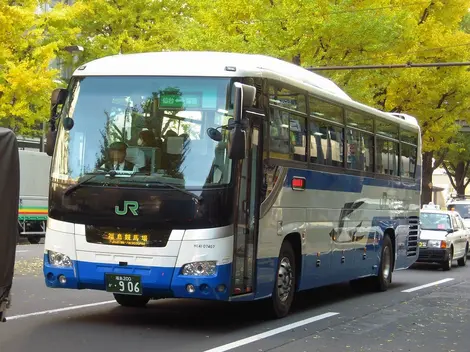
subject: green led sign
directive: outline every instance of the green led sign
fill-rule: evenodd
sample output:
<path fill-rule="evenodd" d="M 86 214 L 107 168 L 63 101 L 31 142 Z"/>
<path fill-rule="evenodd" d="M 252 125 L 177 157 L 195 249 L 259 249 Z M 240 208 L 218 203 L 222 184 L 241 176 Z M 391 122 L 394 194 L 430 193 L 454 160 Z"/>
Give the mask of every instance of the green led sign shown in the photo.
<path fill-rule="evenodd" d="M 163 109 L 172 109 L 195 108 L 202 108 L 202 95 L 200 94 L 190 93 L 181 95 L 177 94 L 165 93 L 160 94 L 160 102 L 159 107 Z"/>

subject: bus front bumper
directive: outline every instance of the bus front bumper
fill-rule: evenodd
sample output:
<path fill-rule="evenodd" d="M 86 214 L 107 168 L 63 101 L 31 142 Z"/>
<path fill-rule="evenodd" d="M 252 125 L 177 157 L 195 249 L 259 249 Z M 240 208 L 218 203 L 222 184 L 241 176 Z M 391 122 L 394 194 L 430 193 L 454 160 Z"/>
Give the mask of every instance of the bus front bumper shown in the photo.
<path fill-rule="evenodd" d="M 140 277 L 142 288 L 142 295 L 154 298 L 191 298 L 228 301 L 230 294 L 230 281 L 232 268 L 231 264 L 218 265 L 213 276 L 188 276 L 181 274 L 181 268 L 138 266 L 134 265 L 122 266 L 118 264 L 96 263 L 70 260 L 70 266 L 57 266 L 51 265 L 48 255 L 44 254 L 43 270 L 46 286 L 52 288 L 81 289 L 89 289 L 106 291 L 106 274 L 136 275 Z"/>

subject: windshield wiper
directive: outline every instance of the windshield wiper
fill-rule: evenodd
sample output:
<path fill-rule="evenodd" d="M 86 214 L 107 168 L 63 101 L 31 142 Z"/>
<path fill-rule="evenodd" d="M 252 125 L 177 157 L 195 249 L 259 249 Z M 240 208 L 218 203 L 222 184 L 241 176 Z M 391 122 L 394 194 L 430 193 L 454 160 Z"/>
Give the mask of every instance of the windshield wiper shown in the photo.
<path fill-rule="evenodd" d="M 64 192 L 64 196 L 67 196 L 79 188 L 85 183 L 91 180 L 99 175 L 105 175 L 109 173 L 110 177 L 114 177 L 116 173 L 115 172 L 114 170 L 105 170 L 105 171 L 97 173 L 89 174 L 88 177 L 83 178 L 83 179 L 75 184 L 74 184 L 67 188 Z"/>
<path fill-rule="evenodd" d="M 144 182 L 147 183 L 155 183 L 163 185 L 183 193 L 191 196 L 197 203 L 201 203 L 203 199 L 204 198 L 186 190 L 173 185 L 160 180 L 151 180 L 149 181 Z"/>

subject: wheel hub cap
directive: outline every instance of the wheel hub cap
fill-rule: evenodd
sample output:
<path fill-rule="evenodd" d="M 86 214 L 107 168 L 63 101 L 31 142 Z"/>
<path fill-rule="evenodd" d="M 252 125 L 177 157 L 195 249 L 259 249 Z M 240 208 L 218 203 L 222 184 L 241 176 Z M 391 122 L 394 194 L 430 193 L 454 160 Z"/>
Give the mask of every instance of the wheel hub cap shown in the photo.
<path fill-rule="evenodd" d="M 391 262 L 390 257 L 391 259 L 390 249 L 391 248 L 387 247 L 384 249 L 383 258 L 384 263 L 383 272 L 383 278 L 384 280 L 388 280 L 390 274 Z"/>
<path fill-rule="evenodd" d="M 281 261 L 278 273 L 278 278 L 277 282 L 278 294 L 279 299 L 283 302 L 286 301 L 289 296 L 290 292 L 292 288 L 292 278 L 293 276 L 291 263 L 287 257 L 284 257 Z"/>

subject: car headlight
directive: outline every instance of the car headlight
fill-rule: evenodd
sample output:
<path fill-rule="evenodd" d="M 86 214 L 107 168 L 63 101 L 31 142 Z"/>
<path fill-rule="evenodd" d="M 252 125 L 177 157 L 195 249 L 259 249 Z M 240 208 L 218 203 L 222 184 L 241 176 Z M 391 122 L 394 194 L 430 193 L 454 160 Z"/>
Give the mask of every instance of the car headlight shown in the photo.
<path fill-rule="evenodd" d="M 48 250 L 48 259 L 50 264 L 54 266 L 61 267 L 72 267 L 72 262 L 70 258 L 66 255 L 61 253 Z"/>
<path fill-rule="evenodd" d="M 428 243 L 428 247 L 439 248 L 446 248 L 446 241 L 434 240 L 429 240 Z"/>
<path fill-rule="evenodd" d="M 181 272 L 183 275 L 188 276 L 210 276 L 215 275 L 216 271 L 216 261 L 201 261 L 199 262 L 194 262 L 186 264 L 182 267 Z"/>

